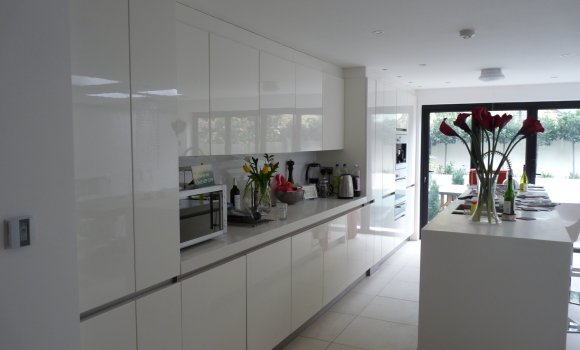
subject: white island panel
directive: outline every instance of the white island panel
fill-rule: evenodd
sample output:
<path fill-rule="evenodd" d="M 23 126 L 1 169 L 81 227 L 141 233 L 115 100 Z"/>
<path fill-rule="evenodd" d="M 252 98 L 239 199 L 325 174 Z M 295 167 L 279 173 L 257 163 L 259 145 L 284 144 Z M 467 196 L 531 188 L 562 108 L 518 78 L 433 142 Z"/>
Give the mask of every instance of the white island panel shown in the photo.
<path fill-rule="evenodd" d="M 419 350 L 423 350 L 556 349 L 564 350 L 566 342 L 567 310 L 572 245 L 565 230 L 555 212 L 526 214 L 524 216 L 535 216 L 537 220 L 529 221 L 504 222 L 500 224 L 473 223 L 465 216 L 444 212 L 424 228 L 422 235 L 419 331 Z"/>

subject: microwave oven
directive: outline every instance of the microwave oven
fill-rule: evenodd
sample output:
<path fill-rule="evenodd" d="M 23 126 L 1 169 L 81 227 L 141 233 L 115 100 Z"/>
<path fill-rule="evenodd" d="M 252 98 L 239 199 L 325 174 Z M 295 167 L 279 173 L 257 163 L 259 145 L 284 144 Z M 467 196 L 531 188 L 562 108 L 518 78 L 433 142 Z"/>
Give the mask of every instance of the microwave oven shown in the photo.
<path fill-rule="evenodd" d="M 227 231 L 227 212 L 226 189 L 226 185 L 215 185 L 206 187 L 182 191 L 179 192 L 180 245 L 180 250 L 188 247 L 219 236 Z"/>

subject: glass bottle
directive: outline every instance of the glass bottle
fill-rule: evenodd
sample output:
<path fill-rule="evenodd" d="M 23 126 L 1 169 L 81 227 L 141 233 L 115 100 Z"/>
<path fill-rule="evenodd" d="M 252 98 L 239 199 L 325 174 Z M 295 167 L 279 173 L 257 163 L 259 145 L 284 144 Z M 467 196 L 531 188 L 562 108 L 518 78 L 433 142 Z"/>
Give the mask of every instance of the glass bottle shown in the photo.
<path fill-rule="evenodd" d="M 239 210 L 241 209 L 241 202 L 240 191 L 238 187 L 237 186 L 237 179 L 233 177 L 233 185 L 230 191 L 230 203 L 233 205 L 234 209 Z"/>
<path fill-rule="evenodd" d="M 528 190 L 528 183 L 529 183 L 526 171 L 526 166 L 524 163 L 523 167 L 523 171 L 521 176 L 519 188 L 520 192 L 527 192 Z"/>
<path fill-rule="evenodd" d="M 340 171 L 339 163 L 336 163 L 333 172 L 332 183 L 333 191 L 336 193 L 338 193 L 338 189 L 339 185 L 341 172 Z"/>
<path fill-rule="evenodd" d="M 513 174 L 511 169 L 508 176 L 507 188 L 504 194 L 503 219 L 508 220 L 508 216 L 515 215 L 515 193 L 513 187 Z"/>
<path fill-rule="evenodd" d="M 358 165 L 359 164 L 355 164 L 352 172 L 353 180 L 354 197 L 360 197 L 361 193 L 360 169 Z"/>

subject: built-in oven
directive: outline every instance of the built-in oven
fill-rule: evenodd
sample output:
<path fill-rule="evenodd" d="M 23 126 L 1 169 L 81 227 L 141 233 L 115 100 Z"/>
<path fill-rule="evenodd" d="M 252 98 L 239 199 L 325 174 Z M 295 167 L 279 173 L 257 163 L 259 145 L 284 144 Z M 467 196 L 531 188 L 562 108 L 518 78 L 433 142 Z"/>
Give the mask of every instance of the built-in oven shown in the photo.
<path fill-rule="evenodd" d="M 206 187 L 179 192 L 180 234 L 180 248 L 182 249 L 190 246 L 219 236 L 227 231 L 227 212 L 226 189 L 226 185 L 215 185 Z"/>
<path fill-rule="evenodd" d="M 405 167 L 401 169 L 395 169 L 395 188 L 394 211 L 394 219 L 397 220 L 405 216 L 406 206 L 407 179 L 407 171 Z"/>
<path fill-rule="evenodd" d="M 406 168 L 407 148 L 407 135 L 405 134 L 397 134 L 396 137 L 396 150 L 395 165 L 395 169 L 399 169 Z"/>

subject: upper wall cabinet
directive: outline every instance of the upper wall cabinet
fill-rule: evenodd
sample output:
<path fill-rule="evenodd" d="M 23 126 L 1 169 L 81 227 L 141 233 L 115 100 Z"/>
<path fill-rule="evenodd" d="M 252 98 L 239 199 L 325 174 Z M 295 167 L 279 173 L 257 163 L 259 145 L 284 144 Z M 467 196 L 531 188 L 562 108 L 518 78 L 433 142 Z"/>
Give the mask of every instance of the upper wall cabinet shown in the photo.
<path fill-rule="evenodd" d="M 131 148 L 131 128 L 129 67 L 128 8 L 127 1 L 108 0 L 100 1 L 79 0 L 71 2 L 71 39 L 72 99 L 74 135 L 74 157 L 77 247 L 79 279 L 80 312 L 86 311 L 135 291 Z M 94 16 L 101 13 L 107 16 Z"/>
<path fill-rule="evenodd" d="M 317 151 L 322 150 L 322 130 L 323 126 L 322 119 L 322 73 L 317 70 L 297 64 L 296 65 L 296 126 L 297 130 L 294 149 L 296 151 Z"/>
<path fill-rule="evenodd" d="M 292 143 L 293 139 L 295 106 L 295 63 L 264 52 L 260 52 L 260 123 L 262 131 L 261 142 L 262 140 L 261 150 L 268 153 L 276 153 L 289 152 L 293 147 Z"/>
<path fill-rule="evenodd" d="M 177 89 L 179 94 L 178 99 L 178 118 L 173 126 L 177 139 L 179 156 L 205 156 L 210 155 L 209 103 L 209 33 L 196 28 L 191 25 L 192 21 L 184 11 L 177 11 L 176 33 L 177 41 Z"/>
<path fill-rule="evenodd" d="M 323 140 L 322 150 L 333 150 L 342 149 L 344 146 L 344 80 L 340 78 L 328 74 L 324 74 L 323 87 L 323 133 L 322 142 Z"/>
<path fill-rule="evenodd" d="M 242 154 L 259 153 L 259 51 L 253 48 L 217 35 L 210 34 L 210 91 L 211 155 Z"/>
<path fill-rule="evenodd" d="M 179 253 L 178 184 L 177 144 L 174 126 L 177 122 L 175 19 L 174 1 L 169 0 L 130 0 L 130 27 L 133 157 L 136 286 L 139 290 L 169 279 L 179 274 Z"/>

